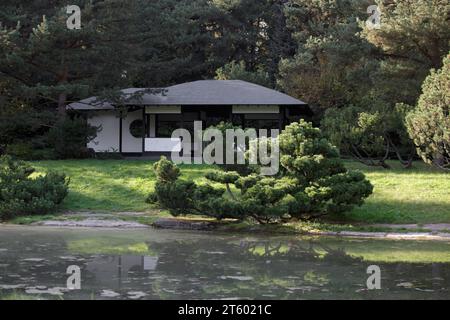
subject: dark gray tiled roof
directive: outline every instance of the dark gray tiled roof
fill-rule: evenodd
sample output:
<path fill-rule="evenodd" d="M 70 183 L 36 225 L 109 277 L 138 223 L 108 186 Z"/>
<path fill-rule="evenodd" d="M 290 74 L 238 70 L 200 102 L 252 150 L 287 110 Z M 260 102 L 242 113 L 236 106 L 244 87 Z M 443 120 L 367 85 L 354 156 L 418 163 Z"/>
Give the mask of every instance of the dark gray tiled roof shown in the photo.
<path fill-rule="evenodd" d="M 239 80 L 201 80 L 180 84 L 168 87 L 165 95 L 161 94 L 144 94 L 141 100 L 137 101 L 131 101 L 126 104 L 133 105 L 306 105 L 306 103 L 283 93 L 255 84 Z M 105 102 L 101 103 L 99 102 L 95 103 L 96 97 L 91 97 L 80 101 L 69 104 L 67 107 L 71 109 L 82 110 L 112 109 L 114 107 L 109 103 Z M 146 89 L 140 88 L 130 88 L 121 91 L 130 94 Z"/>

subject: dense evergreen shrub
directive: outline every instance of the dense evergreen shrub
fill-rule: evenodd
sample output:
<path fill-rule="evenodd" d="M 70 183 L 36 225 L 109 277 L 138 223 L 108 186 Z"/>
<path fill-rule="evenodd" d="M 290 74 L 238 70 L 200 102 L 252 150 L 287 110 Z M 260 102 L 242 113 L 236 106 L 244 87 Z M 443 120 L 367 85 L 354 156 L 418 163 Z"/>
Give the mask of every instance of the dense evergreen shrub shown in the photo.
<path fill-rule="evenodd" d="M 57 158 L 54 150 L 50 148 L 38 148 L 32 143 L 23 142 L 14 143 L 9 145 L 5 148 L 5 154 L 9 155 L 15 158 L 23 160 L 49 160 Z"/>
<path fill-rule="evenodd" d="M 226 171 L 235 171 L 244 176 L 248 175 L 252 173 L 256 173 L 258 170 L 258 166 L 249 165 L 247 162 L 245 165 L 241 164 L 230 164 L 225 163 L 221 164 L 216 164 L 220 169 Z M 217 124 L 207 128 L 208 130 L 215 129 L 219 130 L 223 136 L 223 148 L 222 152 L 225 157 L 227 151 L 226 140 L 226 134 L 227 130 L 238 130 L 242 129 L 243 130 L 241 126 L 236 125 L 230 122 L 221 121 Z M 249 139 L 247 138 L 245 142 L 244 141 L 245 146 L 245 150 L 249 150 Z M 237 154 L 236 146 L 235 144 L 234 153 L 234 159 L 237 159 L 236 153 Z M 209 142 L 205 142 L 205 147 Z M 237 144 L 237 141 L 234 142 Z"/>
<path fill-rule="evenodd" d="M 15 158 L 26 160 L 31 160 L 32 158 L 33 151 L 33 147 L 32 143 L 28 142 L 16 142 L 18 143 L 13 143 L 6 146 L 5 149 L 5 153 Z"/>
<path fill-rule="evenodd" d="M 413 158 L 415 154 L 414 146 L 407 132 L 404 122 L 405 116 L 410 110 L 409 106 L 399 104 L 391 109 L 380 102 L 357 106 L 352 105 L 340 108 L 331 108 L 326 111 L 324 117 L 321 122 L 321 126 L 330 142 L 337 146 L 343 154 L 347 155 L 364 164 L 371 166 L 381 166 L 385 168 L 390 168 L 386 161 L 392 157 L 396 157 L 405 168 L 411 167 Z"/>
<path fill-rule="evenodd" d="M 450 170 L 450 53 L 444 60 L 443 66 L 441 70 L 432 70 L 431 74 L 427 77 L 423 85 L 423 92 L 414 111 L 409 114 L 407 118 L 407 122 L 408 130 L 417 147 L 417 151 L 424 161 L 445 170 Z"/>
<path fill-rule="evenodd" d="M 14 105 L 5 105 L 0 108 L 0 154 L 7 154 L 19 159 L 28 160 L 38 160 L 52 158 L 55 154 L 49 154 L 48 150 L 48 146 L 45 135 L 49 128 L 53 125 L 55 118 L 53 113 L 44 111 L 38 111 L 28 107 L 21 108 Z M 41 152 L 37 150 L 46 150 Z"/>
<path fill-rule="evenodd" d="M 340 159 L 337 149 L 323 137 L 321 131 L 305 121 L 288 125 L 278 138 L 281 153 L 280 164 L 280 171 L 276 177 L 261 176 L 255 173 L 244 176 L 234 171 L 214 171 L 206 175 L 209 183 L 200 185 L 193 182 L 179 179 L 180 170 L 164 157 L 154 165 L 157 178 L 155 193 L 151 198 L 156 199 L 161 206 L 175 215 L 186 214 L 198 214 L 214 217 L 218 219 L 229 218 L 243 219 L 251 217 L 262 223 L 278 222 L 282 219 L 292 218 L 307 219 L 315 218 L 332 213 L 340 213 L 350 210 L 356 205 L 361 205 L 364 199 L 372 193 L 372 186 L 361 172 L 347 170 Z"/>
<path fill-rule="evenodd" d="M 157 203 L 164 208 L 168 209 L 175 216 L 191 213 L 192 214 L 200 214 L 202 209 L 202 202 L 211 197 L 221 197 L 225 190 L 220 188 L 215 188 L 209 185 L 197 185 L 192 181 L 186 181 L 178 178 L 181 174 L 179 168 L 165 157 L 161 157 L 159 161 L 155 163 L 153 167 L 157 177 L 157 179 L 154 192 L 149 194 L 147 201 L 149 203 Z"/>
<path fill-rule="evenodd" d="M 89 125 L 86 120 L 81 117 L 77 117 L 71 118 L 67 117 L 67 118 L 57 121 L 53 127 L 49 131 L 47 136 L 49 145 L 54 150 L 57 157 L 61 159 L 74 158 L 83 158 L 88 157 L 90 153 L 86 145 L 95 138 L 99 128 L 95 127 Z"/>
<path fill-rule="evenodd" d="M 0 219 L 3 220 L 19 215 L 44 214 L 55 210 L 67 195 L 69 180 L 62 174 L 50 172 L 45 175 L 41 175 L 34 177 L 30 176 L 35 172 L 33 168 L 24 162 L 20 161 L 14 161 L 10 156 L 2 156 L 0 159 Z"/>
<path fill-rule="evenodd" d="M 90 153 L 86 146 L 86 144 L 96 137 L 97 132 L 99 128 L 90 126 L 85 119 L 78 117 L 57 120 L 54 113 L 46 111 L 37 111 L 32 108 L 18 109 L 10 106 L 6 106 L 0 109 L 0 154 L 6 154 L 18 159 L 25 160 L 40 160 L 89 157 Z"/>

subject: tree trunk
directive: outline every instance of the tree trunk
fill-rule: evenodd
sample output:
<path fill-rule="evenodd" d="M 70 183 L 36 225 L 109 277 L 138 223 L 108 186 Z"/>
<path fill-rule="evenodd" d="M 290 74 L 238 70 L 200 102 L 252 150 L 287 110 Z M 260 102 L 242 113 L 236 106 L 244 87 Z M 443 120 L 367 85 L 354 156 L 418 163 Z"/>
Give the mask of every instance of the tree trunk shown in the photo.
<path fill-rule="evenodd" d="M 66 111 L 67 93 L 66 91 L 59 93 L 58 100 L 58 110 L 57 108 L 59 120 L 60 119 L 64 119 L 66 116 Z M 61 63 L 62 67 L 63 66 L 61 71 L 59 75 L 58 76 L 58 85 L 62 85 L 67 83 L 68 79 L 68 69 L 66 65 L 65 64 L 65 58 L 63 55 Z"/>
<path fill-rule="evenodd" d="M 60 93 L 58 99 L 58 116 L 60 119 L 64 119 L 66 116 L 66 104 L 67 94 L 65 93 Z"/>

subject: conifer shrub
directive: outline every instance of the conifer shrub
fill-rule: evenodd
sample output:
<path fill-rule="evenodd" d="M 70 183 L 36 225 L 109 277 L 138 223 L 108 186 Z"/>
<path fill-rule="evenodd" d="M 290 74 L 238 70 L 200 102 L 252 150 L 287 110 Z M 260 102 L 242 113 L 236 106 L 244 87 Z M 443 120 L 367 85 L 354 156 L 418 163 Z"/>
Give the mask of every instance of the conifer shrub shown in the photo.
<path fill-rule="evenodd" d="M 432 164 L 441 169 L 450 171 L 450 54 L 444 59 L 442 69 L 438 70 L 432 70 L 430 75 L 426 79 L 423 84 L 423 92 L 419 99 L 417 106 L 406 118 L 408 131 L 416 146 L 418 155 L 427 163 Z"/>
<path fill-rule="evenodd" d="M 280 150 L 280 172 L 275 176 L 263 176 L 256 173 L 242 175 L 235 171 L 216 170 L 207 174 L 208 184 L 197 184 L 193 181 L 186 181 L 179 178 L 180 172 L 176 165 L 164 158 L 154 165 L 157 176 L 155 192 L 151 197 L 157 200 L 161 207 L 167 209 L 174 215 L 197 214 L 222 219 L 227 218 L 240 219 L 252 218 L 261 223 L 275 223 L 287 219 L 313 219 L 329 214 L 338 214 L 350 210 L 356 205 L 360 205 L 372 193 L 373 187 L 361 172 L 347 170 L 339 157 L 338 150 L 325 139 L 319 129 L 302 120 L 286 127 L 278 138 Z"/>
<path fill-rule="evenodd" d="M 62 174 L 50 172 L 45 175 L 40 175 L 33 178 L 34 168 L 22 161 L 15 161 L 9 156 L 2 156 L 0 159 L 0 220 L 8 219 L 17 216 L 22 215 L 45 214 L 54 211 L 62 202 L 68 193 L 69 180 Z"/>

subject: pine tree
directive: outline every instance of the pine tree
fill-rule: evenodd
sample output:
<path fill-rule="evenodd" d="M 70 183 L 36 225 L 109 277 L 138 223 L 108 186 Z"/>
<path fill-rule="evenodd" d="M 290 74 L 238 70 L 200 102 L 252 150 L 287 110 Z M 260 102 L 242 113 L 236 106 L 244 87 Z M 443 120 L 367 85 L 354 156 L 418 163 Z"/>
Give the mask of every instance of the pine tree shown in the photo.
<path fill-rule="evenodd" d="M 370 74 L 376 66 L 371 59 L 374 47 L 358 36 L 360 30 L 358 19 L 363 19 L 366 15 L 364 5 L 361 1 L 322 0 L 318 1 L 296 0 L 290 0 L 286 5 L 287 24 L 297 44 L 297 51 L 295 55 L 282 60 L 279 65 L 280 70 L 279 85 L 289 94 L 307 101 L 316 112 L 317 117 L 327 108 L 338 107 L 351 103 L 355 103 L 363 97 L 369 95 L 372 87 Z"/>
<path fill-rule="evenodd" d="M 450 30 L 449 26 L 450 4 L 447 0 L 381 0 L 377 2 L 381 13 L 380 28 L 370 28 L 363 23 L 362 37 L 380 49 L 376 56 L 380 62 L 378 70 L 372 74 L 378 95 L 385 101 L 391 102 L 392 106 L 396 103 L 404 103 L 415 105 L 420 94 L 420 88 L 431 67 L 437 69 L 442 66 L 442 59 L 450 49 Z"/>
<path fill-rule="evenodd" d="M 48 104 L 56 104 L 61 118 L 66 114 L 66 105 L 69 101 L 78 99 L 103 88 L 124 87 L 129 80 L 123 74 L 130 70 L 129 62 L 133 51 L 128 48 L 122 32 L 118 32 L 123 26 L 123 22 L 129 19 L 132 12 L 129 2 L 125 4 L 115 0 L 105 0 L 94 4 L 90 1 L 77 1 L 81 9 L 81 29 L 69 30 L 66 25 L 67 15 L 65 1 L 55 1 L 51 3 L 44 1 L 33 2 L 26 6 L 17 7 L 14 1 L 8 1 L 0 11 L 3 18 L 0 39 L 0 80 L 14 82 L 10 87 L 15 91 L 12 95 L 28 98 L 33 104 L 43 100 Z"/>
<path fill-rule="evenodd" d="M 267 87 L 271 88 L 271 83 L 270 78 L 268 73 L 261 69 L 253 72 L 247 70 L 246 65 L 244 61 L 240 61 L 239 64 L 232 60 L 232 62 L 216 70 L 216 74 L 215 79 L 220 80 L 241 80 L 246 81 L 257 84 Z"/>
<path fill-rule="evenodd" d="M 426 78 L 422 88 L 423 92 L 416 108 L 407 118 L 407 122 L 408 130 L 417 147 L 417 151 L 424 161 L 433 164 L 442 169 L 450 170 L 450 54 L 444 59 L 442 69 L 438 70 L 432 70 L 431 74 Z"/>

